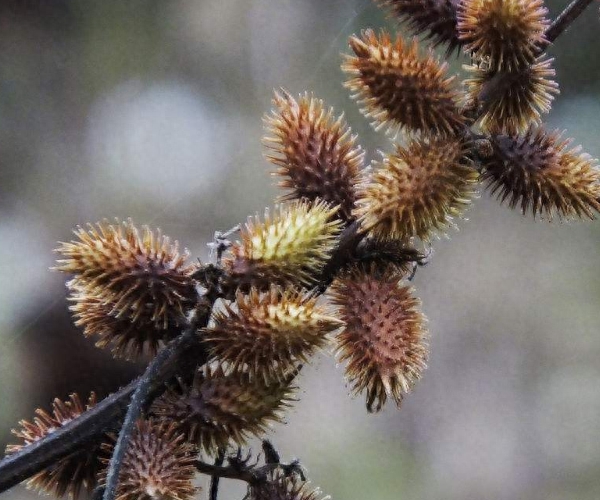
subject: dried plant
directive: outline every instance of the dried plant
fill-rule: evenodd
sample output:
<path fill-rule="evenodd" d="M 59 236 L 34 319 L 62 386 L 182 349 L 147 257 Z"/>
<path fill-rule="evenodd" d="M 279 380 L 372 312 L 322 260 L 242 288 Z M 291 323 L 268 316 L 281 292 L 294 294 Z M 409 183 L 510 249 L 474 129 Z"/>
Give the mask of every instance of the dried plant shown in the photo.
<path fill-rule="evenodd" d="M 153 357 L 142 377 L 96 405 L 93 396 L 85 408 L 75 395 L 68 402 L 55 401 L 51 415 L 39 409 L 33 423 L 24 421 L 0 466 L 0 492 L 29 477 L 31 486 L 62 496 L 96 488 L 95 495 L 106 500 L 163 499 L 186 500 L 197 492 L 192 482 L 196 472 L 212 476 L 210 500 L 216 500 L 220 476 L 248 482 L 248 500 L 318 500 L 322 494 L 309 486 L 298 463 L 284 464 L 270 443 L 263 442 L 264 465 L 230 446 L 243 446 L 249 437 L 261 437 L 271 423 L 281 422 L 283 412 L 295 399 L 296 379 L 301 365 L 309 364 L 315 352 L 331 347 L 346 366 L 345 375 L 355 392 L 365 394 L 368 411 L 380 411 L 389 398 L 399 405 L 423 375 L 429 353 L 429 336 L 417 294 L 408 284 L 417 265 L 426 264 L 430 253 L 418 250 L 455 224 L 476 196 L 480 183 L 514 207 L 542 218 L 594 218 L 600 210 L 600 171 L 598 163 L 555 132 L 548 132 L 539 124 L 558 90 L 546 49 L 592 0 L 576 0 L 550 25 L 543 0 L 375 0 L 394 17 L 407 23 L 410 32 L 469 58 L 463 103 L 458 78 L 430 52 L 419 49 L 422 42 L 368 29 L 351 38 L 342 69 L 348 76 L 346 83 L 376 128 L 394 132 L 393 142 L 380 160 L 364 168 L 364 152 L 342 116 L 308 93 L 295 98 L 283 90 L 275 94 L 273 111 L 265 119 L 267 156 L 285 193 L 275 213 L 249 219 L 235 242 L 218 230 L 211 244 L 217 259 L 208 264 L 188 264 L 187 253 L 160 233 L 125 222 L 102 222 L 75 230 L 76 240 L 60 244 L 57 269 L 70 275 L 67 285 L 75 323 L 101 347 L 109 347 L 115 356 L 135 358 L 143 354 Z M 216 457 L 214 466 L 199 459 L 202 454 Z"/>
<path fill-rule="evenodd" d="M 521 136 L 512 137 L 501 135 L 492 137 L 493 153 L 484 161 L 485 169 L 482 180 L 487 181 L 493 194 L 497 191 L 502 200 L 508 199 L 511 207 L 519 205 L 524 214 L 531 208 L 532 215 L 545 215 L 550 219 L 557 215 L 564 218 L 585 217 L 594 218 L 594 211 L 600 212 L 600 171 L 588 154 L 582 153 L 580 147 L 569 149 L 572 139 L 561 139 L 559 131 L 547 132 L 542 128 L 531 128 Z"/>
<path fill-rule="evenodd" d="M 180 255 L 177 242 L 171 244 L 170 239 L 159 232 L 154 233 L 145 225 L 141 235 L 131 220 L 119 224 L 112 225 L 104 221 L 95 226 L 90 225 L 87 231 L 82 228 L 75 229 L 75 234 L 80 240 L 62 244 L 57 250 L 64 258 L 58 260 L 57 270 L 74 275 L 88 287 L 95 288 L 107 303 L 111 303 L 119 315 L 131 314 L 133 321 L 148 308 L 153 321 L 164 327 L 172 317 L 179 318 L 185 315 L 186 305 L 192 304 L 195 298 L 194 288 L 190 273 L 194 266 L 186 265 L 187 251 Z"/>
<path fill-rule="evenodd" d="M 276 472 L 268 480 L 249 487 L 248 500 L 318 500 L 324 498 L 318 489 L 314 489 L 305 481 L 295 475 L 289 476 Z"/>
<path fill-rule="evenodd" d="M 440 45 L 446 45 L 446 51 L 448 55 L 455 50 L 459 50 L 462 44 L 459 38 L 457 27 L 458 1 L 454 0 L 376 0 L 382 7 L 386 8 L 400 21 L 406 22 L 414 35 L 426 34 L 426 39 L 431 40 L 434 47 Z"/>

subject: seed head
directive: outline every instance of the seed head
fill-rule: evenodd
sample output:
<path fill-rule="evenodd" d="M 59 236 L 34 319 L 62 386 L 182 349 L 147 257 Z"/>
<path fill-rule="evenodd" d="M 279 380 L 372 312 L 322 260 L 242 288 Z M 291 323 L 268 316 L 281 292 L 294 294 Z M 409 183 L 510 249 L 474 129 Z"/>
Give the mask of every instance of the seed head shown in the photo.
<path fill-rule="evenodd" d="M 593 160 L 578 147 L 569 150 L 571 139 L 562 139 L 558 131 L 548 132 L 541 128 L 530 128 L 524 135 L 512 137 L 504 135 L 492 137 L 494 154 L 484 165 L 485 169 L 482 178 L 486 181 L 493 194 L 497 192 L 502 201 L 507 200 L 512 208 L 519 205 L 524 215 L 528 210 L 534 215 L 546 216 L 551 220 L 555 215 L 560 218 L 585 217 L 594 218 L 594 212 L 600 212 L 600 169 L 597 162 Z"/>
<path fill-rule="evenodd" d="M 293 394 L 297 388 L 291 384 L 297 373 L 296 369 L 288 373 L 280 380 L 273 380 L 267 385 L 263 379 L 251 378 L 247 373 L 237 372 L 226 374 L 221 367 L 212 370 L 207 367 L 197 372 L 191 385 L 180 383 L 179 387 L 170 389 L 154 403 L 151 412 L 162 418 L 177 422 L 189 441 L 203 448 L 209 454 L 232 443 L 242 447 L 249 437 L 264 434 L 271 423 L 281 422 L 281 412 L 294 401 Z"/>
<path fill-rule="evenodd" d="M 110 348 L 114 357 L 134 360 L 144 356 L 152 357 L 169 341 L 179 334 L 181 330 L 174 321 L 168 322 L 166 326 L 153 320 L 151 309 L 144 308 L 140 314 L 126 316 L 119 313 L 110 302 L 106 302 L 98 288 L 78 279 L 74 279 L 66 283 L 71 293 L 68 300 L 72 303 L 70 309 L 75 319 L 75 325 L 83 328 L 83 332 L 86 337 L 96 338 L 96 346 L 100 348 Z"/>
<path fill-rule="evenodd" d="M 57 250 L 64 258 L 57 261 L 56 269 L 72 274 L 105 305 L 110 308 L 114 316 L 128 318 L 135 322 L 140 318 L 150 318 L 156 328 L 165 330 L 173 323 L 177 324 L 194 303 L 196 294 L 191 274 L 195 267 L 186 264 L 187 251 L 180 255 L 177 242 L 171 244 L 169 238 L 161 235 L 160 230 L 155 234 L 148 227 L 144 227 L 141 235 L 130 219 L 129 221 L 113 225 L 105 221 L 89 226 L 87 230 L 80 227 L 74 231 L 79 240 L 61 244 Z"/>
<path fill-rule="evenodd" d="M 183 434 L 178 430 L 177 423 L 150 419 L 138 421 L 124 457 L 116 494 L 116 500 L 188 500 L 198 491 L 192 484 L 196 470 L 194 465 L 195 459 L 195 447 L 186 441 Z M 102 447 L 105 456 L 102 460 L 108 465 L 115 444 L 107 443 Z M 106 472 L 100 478 L 100 484 L 104 485 L 106 480 Z M 112 436 L 115 442 L 117 436 Z"/>
<path fill-rule="evenodd" d="M 242 243 L 235 243 L 231 250 L 233 256 L 223 261 L 232 280 L 239 286 L 247 288 L 249 284 L 266 290 L 271 283 L 304 285 L 309 286 L 314 283 L 334 246 L 342 223 L 333 217 L 337 209 L 320 200 L 312 204 L 305 201 L 296 201 L 286 206 L 280 206 L 273 217 L 266 211 L 264 223 L 257 218 L 250 218 L 241 232 Z"/>
<path fill-rule="evenodd" d="M 254 287 L 247 296 L 238 291 L 234 306 L 227 303 L 222 311 L 217 311 L 214 316 L 214 326 L 206 330 L 204 335 L 213 358 L 230 365 L 232 370 L 248 372 L 251 377 L 262 378 L 268 385 L 274 380 L 284 380 L 299 363 L 307 362 L 312 354 L 328 342 L 327 334 L 340 327 L 342 323 L 336 318 L 330 315 L 324 307 L 317 305 L 317 299 L 307 297 L 301 292 L 290 289 L 284 291 L 274 287 L 261 294 Z"/>
<path fill-rule="evenodd" d="M 545 42 L 544 33 L 550 24 L 546 16 L 548 12 L 544 5 L 542 0 L 464 0 L 459 4 L 458 15 L 458 24 L 459 38 L 465 45 L 465 51 L 473 53 L 478 60 L 485 60 L 493 70 L 515 71 L 525 68 L 534 61 L 537 51 Z"/>
<path fill-rule="evenodd" d="M 269 475 L 265 481 L 260 481 L 254 484 L 249 487 L 249 492 L 246 498 L 249 500 L 327 500 L 331 497 L 323 497 L 320 490 L 311 488 L 309 483 L 302 480 L 296 475 L 286 475 L 280 472 L 276 472 Z"/>
<path fill-rule="evenodd" d="M 418 36 L 426 33 L 426 39 L 431 40 L 434 46 L 447 44 L 447 56 L 462 45 L 457 35 L 457 2 L 452 0 L 375 0 L 379 5 L 389 10 L 399 21 L 407 23 L 409 28 L 413 35 Z"/>
<path fill-rule="evenodd" d="M 488 96 L 489 101 L 480 122 L 481 128 L 485 131 L 496 133 L 507 133 L 513 135 L 525 131 L 530 125 L 540 123 L 541 119 L 540 113 L 548 113 L 555 94 L 559 93 L 558 84 L 551 79 L 556 74 L 551 65 L 554 59 L 547 59 L 539 58 L 535 63 L 521 70 L 509 73 L 498 74 L 493 71 L 487 70 L 485 64 L 464 67 L 473 74 L 465 83 L 467 90 L 467 108 L 475 105 L 481 92 L 492 79 L 502 76 L 502 83 L 498 85 L 493 94 Z"/>
<path fill-rule="evenodd" d="M 263 140 L 272 153 L 266 157 L 279 168 L 275 174 L 281 177 L 279 186 L 290 191 L 282 200 L 299 199 L 305 198 L 313 202 L 318 198 L 339 207 L 337 215 L 344 220 L 350 219 L 355 197 L 354 188 L 359 171 L 363 167 L 364 152 L 356 143 L 356 138 L 344 121 L 343 114 L 335 119 L 333 108 L 326 109 L 322 101 L 305 94 L 297 101 L 287 92 L 275 93 L 274 104 L 276 108 L 265 120 L 267 137 Z"/>
<path fill-rule="evenodd" d="M 89 493 L 96 487 L 96 476 L 101 466 L 97 458 L 100 447 L 100 442 L 92 442 L 75 452 L 58 460 L 50 466 L 31 477 L 27 483 L 27 487 L 36 490 L 61 497 L 67 494 L 72 498 L 78 498 L 83 491 Z M 6 449 L 7 456 L 17 452 L 28 445 L 34 443 L 75 419 L 85 411 L 96 405 L 95 393 L 91 393 L 87 405 L 83 405 L 77 394 L 71 394 L 68 401 L 62 401 L 57 398 L 53 401 L 51 415 L 42 409 L 36 409 L 36 416 L 32 422 L 21 420 L 19 429 L 13 429 L 12 433 L 20 440 L 19 444 L 8 445 Z"/>
<path fill-rule="evenodd" d="M 353 385 L 355 394 L 366 391 L 368 411 L 379 411 L 390 396 L 399 406 L 404 395 L 410 391 L 414 383 L 420 378 L 428 357 L 427 332 L 425 328 L 425 318 L 420 311 L 420 301 L 414 297 L 412 288 L 399 285 L 398 275 L 391 269 L 383 273 L 360 267 L 335 281 L 331 288 L 331 295 L 346 326 L 336 338 L 340 360 L 347 363 L 346 376 Z"/>
<path fill-rule="evenodd" d="M 383 156 L 382 163 L 375 162 L 374 166 L 379 168 L 359 189 L 357 207 L 355 214 L 360 220 L 362 228 L 379 240 L 399 239 L 403 240 L 416 236 L 427 242 L 435 231 L 443 231 L 446 226 L 453 225 L 452 219 L 460 215 L 469 204 L 475 193 L 475 185 L 479 176 L 466 159 L 467 148 L 464 142 L 458 139 L 435 139 L 428 142 L 422 141 L 412 141 L 406 149 L 398 145 L 395 153 Z"/>
<path fill-rule="evenodd" d="M 452 136 L 463 127 L 463 118 L 460 114 L 457 105 L 457 94 L 452 84 L 454 77 L 446 77 L 447 63 L 440 64 L 431 54 L 424 58 L 419 57 L 416 39 L 411 44 L 404 41 L 399 35 L 394 42 L 385 30 L 378 36 L 371 30 L 366 30 L 359 36 L 351 36 L 349 44 L 355 55 L 347 55 L 342 68 L 350 77 L 345 86 L 351 90 L 363 106 L 362 113 L 373 120 L 373 124 L 377 130 L 384 128 L 395 133 L 403 128 L 429 136 L 434 135 Z"/>

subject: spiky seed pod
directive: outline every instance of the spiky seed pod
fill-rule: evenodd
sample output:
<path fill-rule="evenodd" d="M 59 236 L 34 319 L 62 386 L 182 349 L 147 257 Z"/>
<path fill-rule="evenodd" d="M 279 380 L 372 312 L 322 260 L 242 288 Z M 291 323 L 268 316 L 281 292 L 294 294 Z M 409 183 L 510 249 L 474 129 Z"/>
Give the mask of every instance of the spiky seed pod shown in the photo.
<path fill-rule="evenodd" d="M 276 472 L 269 475 L 265 481 L 260 481 L 250 486 L 247 497 L 248 500 L 326 500 L 330 497 L 323 497 L 319 489 L 311 488 L 309 483 L 302 480 L 296 475 L 286 475 L 280 472 Z"/>
<path fill-rule="evenodd" d="M 525 68 L 534 61 L 537 52 L 546 42 L 544 33 L 550 24 L 546 16 L 548 12 L 544 5 L 543 0 L 463 0 L 459 3 L 458 16 L 458 26 L 459 38 L 465 45 L 465 51 L 473 53 L 477 59 L 486 61 L 492 70 L 516 71 Z"/>
<path fill-rule="evenodd" d="M 188 500 L 199 490 L 191 484 L 197 470 L 194 465 L 196 452 L 194 445 L 185 441 L 185 437 L 179 430 L 176 422 L 152 419 L 140 419 L 137 423 L 123 460 L 116 493 L 116 500 Z M 114 447 L 114 443 L 105 443 L 103 447 L 103 460 L 108 466 Z M 104 485 L 106 481 L 106 472 L 100 476 L 100 484 Z M 116 441 L 116 436 L 112 435 L 113 440 Z"/>
<path fill-rule="evenodd" d="M 179 387 L 171 388 L 152 405 L 151 413 L 165 419 L 177 422 L 189 441 L 204 449 L 209 454 L 232 443 L 240 446 L 244 445 L 249 437 L 264 434 L 271 423 L 281 422 L 281 412 L 292 404 L 296 387 L 292 385 L 298 370 L 289 371 L 280 381 L 274 380 L 267 385 L 262 379 L 252 379 L 247 373 L 239 372 L 225 374 L 221 366 L 213 370 L 207 367 L 198 371 L 191 385 L 180 383 Z"/>
<path fill-rule="evenodd" d="M 461 42 L 458 37 L 457 28 L 457 2 L 453 0 L 375 0 L 379 5 L 387 9 L 402 22 L 406 22 L 413 35 L 418 36 L 422 34 L 426 34 L 426 39 L 431 40 L 434 46 L 447 44 L 447 55 L 451 54 L 454 50 L 460 48 Z"/>
<path fill-rule="evenodd" d="M 196 293 L 191 274 L 196 267 L 186 264 L 187 250 L 180 255 L 177 242 L 173 243 L 159 232 L 155 233 L 144 225 L 141 236 L 132 220 L 118 224 L 110 224 L 106 221 L 88 226 L 88 230 L 78 227 L 74 232 L 79 240 L 61 244 L 57 250 L 64 258 L 57 261 L 57 270 L 73 274 L 100 298 L 104 304 L 111 307 L 116 317 L 128 317 L 135 321 L 139 318 L 151 318 L 157 328 L 167 329 L 170 323 L 178 323 L 195 301 Z"/>
<path fill-rule="evenodd" d="M 600 169 L 597 162 L 593 160 L 578 147 L 569 150 L 571 139 L 562 139 L 558 131 L 548 132 L 541 128 L 530 128 L 524 135 L 513 137 L 503 135 L 492 137 L 494 155 L 484 163 L 483 180 L 487 181 L 492 193 L 497 192 L 502 201 L 508 200 L 511 207 L 519 205 L 524 214 L 530 210 L 533 215 L 547 216 L 551 220 L 555 215 L 560 218 L 583 217 L 594 218 L 594 212 L 600 212 Z"/>
<path fill-rule="evenodd" d="M 374 166 L 379 168 L 360 186 L 355 214 L 359 218 L 362 228 L 378 240 L 404 240 L 415 236 L 427 242 L 436 231 L 443 231 L 448 226 L 453 225 L 452 219 L 462 214 L 476 193 L 477 173 L 466 159 L 467 145 L 461 139 L 434 139 L 429 142 L 421 141 L 412 141 L 406 149 L 398 145 L 394 154 L 384 155 L 382 163 L 375 162 Z"/>
<path fill-rule="evenodd" d="M 330 290 L 333 301 L 339 308 L 340 316 L 347 325 L 336 338 L 340 360 L 347 363 L 346 376 L 352 384 L 355 393 L 366 391 L 367 410 L 379 411 L 390 396 L 399 406 L 404 395 L 410 391 L 414 383 L 420 378 L 428 357 L 427 332 L 425 326 L 425 318 L 420 311 L 420 301 L 414 297 L 412 288 L 399 285 L 398 276 L 392 268 L 382 273 L 372 269 L 359 267 L 336 280 Z"/>
<path fill-rule="evenodd" d="M 228 364 L 233 371 L 244 371 L 254 378 L 263 378 L 266 384 L 276 380 L 285 380 L 287 373 L 300 363 L 308 362 L 311 355 L 328 342 L 327 334 L 339 328 L 342 324 L 338 319 L 330 315 L 325 307 L 318 305 L 316 297 L 307 297 L 304 293 L 291 289 L 284 291 L 272 286 L 266 293 L 260 293 L 254 287 L 247 296 L 239 291 L 236 297 L 235 306 L 228 304 L 214 314 L 214 325 L 205 331 L 204 338 L 208 342 L 209 350 L 213 358 Z"/>
<path fill-rule="evenodd" d="M 552 66 L 553 59 L 539 58 L 534 64 L 517 72 L 503 73 L 502 83 L 495 88 L 493 93 L 487 96 L 490 102 L 484 103 L 485 111 L 480 121 L 481 128 L 486 132 L 516 134 L 525 131 L 530 125 L 540 123 L 541 119 L 541 113 L 548 113 L 555 94 L 559 93 L 558 84 L 551 79 L 556 75 Z M 481 92 L 492 79 L 498 78 L 499 74 L 489 70 L 483 65 L 464 66 L 473 75 L 464 81 L 467 89 L 466 107 L 476 107 Z"/>
<path fill-rule="evenodd" d="M 74 279 L 66 283 L 71 293 L 68 299 L 71 303 L 70 310 L 73 314 L 76 326 L 82 327 L 85 336 L 97 339 L 95 345 L 100 348 L 109 348 L 115 357 L 134 360 L 144 356 L 152 357 L 167 343 L 181 332 L 181 328 L 173 321 L 168 322 L 166 326 L 162 323 L 156 323 L 153 319 L 151 310 L 145 308 L 133 320 L 131 316 L 124 316 L 117 311 L 111 303 L 104 300 L 102 294 L 98 292 L 98 287 L 92 286 L 86 281 Z"/>
<path fill-rule="evenodd" d="M 322 101 L 304 93 L 297 102 L 288 92 L 276 93 L 273 102 L 276 108 L 265 120 L 267 136 L 263 142 L 273 152 L 266 157 L 279 168 L 275 173 L 282 178 L 278 186 L 291 191 L 281 199 L 285 200 L 305 198 L 314 201 L 319 198 L 333 205 L 339 206 L 337 216 L 345 220 L 350 220 L 355 197 L 354 188 L 359 172 L 363 165 L 364 153 L 356 143 L 356 137 L 345 123 L 342 115 L 335 119 L 333 108 L 326 109 Z"/>
<path fill-rule="evenodd" d="M 409 44 L 399 36 L 393 41 L 388 33 L 383 30 L 378 37 L 371 29 L 362 32 L 361 37 L 352 36 L 348 43 L 356 56 L 347 55 L 341 68 L 351 77 L 344 85 L 350 89 L 363 107 L 362 111 L 365 116 L 373 119 L 373 124 L 377 130 L 384 128 L 392 132 L 397 132 L 402 128 L 427 135 L 455 135 L 463 126 L 463 119 L 457 107 L 458 94 L 453 86 L 454 77 L 446 77 L 447 63 L 440 64 L 431 54 L 424 58 L 419 57 L 416 39 Z"/>
<path fill-rule="evenodd" d="M 96 476 L 101 467 L 98 455 L 100 448 L 100 441 L 95 441 L 87 444 L 79 450 L 58 460 L 54 463 L 31 477 L 27 483 L 27 487 L 60 497 L 68 495 L 73 498 L 79 497 L 83 491 L 89 493 L 96 487 Z M 19 444 L 8 445 L 6 449 L 7 455 L 17 452 L 28 445 L 36 442 L 75 419 L 85 411 L 96 405 L 96 396 L 92 392 L 86 405 L 83 404 L 77 394 L 71 394 L 68 401 L 62 401 L 57 398 L 53 401 L 51 414 L 42 409 L 36 409 L 36 416 L 32 422 L 21 420 L 19 429 L 13 429 L 12 433 L 20 440 Z"/>
<path fill-rule="evenodd" d="M 271 284 L 292 284 L 309 286 L 313 284 L 335 245 L 342 223 L 339 219 L 333 218 L 338 208 L 329 206 L 326 202 L 319 200 L 311 204 L 306 201 L 295 201 L 286 206 L 280 205 L 273 217 L 267 210 L 263 223 L 258 217 L 250 218 L 241 231 L 242 242 L 235 243 L 231 249 L 232 256 L 223 260 L 233 284 L 247 289 L 250 284 L 266 290 Z"/>

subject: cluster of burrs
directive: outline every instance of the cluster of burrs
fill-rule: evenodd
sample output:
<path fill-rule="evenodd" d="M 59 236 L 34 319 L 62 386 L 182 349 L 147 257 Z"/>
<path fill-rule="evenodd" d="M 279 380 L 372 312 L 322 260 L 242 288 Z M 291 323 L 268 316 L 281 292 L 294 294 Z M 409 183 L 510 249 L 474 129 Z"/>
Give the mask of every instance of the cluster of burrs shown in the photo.
<path fill-rule="evenodd" d="M 421 54 L 418 42 L 368 30 L 349 39 L 351 51 L 341 68 L 350 76 L 346 83 L 376 127 L 393 132 L 393 150 L 365 167 L 365 154 L 343 118 L 308 93 L 295 98 L 283 90 L 275 94 L 273 111 L 265 118 L 267 156 L 285 192 L 274 211 L 252 218 L 240 229 L 239 241 L 229 241 L 230 233 L 215 233 L 216 263 L 190 263 L 176 242 L 144 226 L 140 231 L 132 222 L 103 222 L 75 230 L 76 240 L 60 244 L 57 269 L 73 276 L 67 285 L 75 323 L 100 346 L 123 358 L 153 357 L 190 327 L 203 354 L 192 367 L 164 381 L 162 394 L 150 404 L 136 424 L 121 465 L 116 496 L 119 500 L 189 499 L 197 490 L 192 481 L 198 472 L 238 478 L 230 467 L 202 465 L 199 455 L 223 457 L 229 446 L 242 447 L 248 438 L 263 435 L 295 400 L 297 374 L 320 351 L 332 349 L 344 364 L 346 377 L 355 393 L 365 394 L 368 411 L 379 411 L 389 398 L 399 405 L 424 371 L 428 355 L 428 335 L 419 300 L 408 283 L 417 264 L 423 264 L 427 257 L 414 247 L 419 241 L 425 248 L 459 219 L 483 183 L 512 205 L 546 218 L 592 217 L 600 208 L 600 172 L 593 160 L 555 133 L 540 127 L 540 113 L 547 112 L 557 88 L 550 60 L 542 54 L 550 39 L 547 12 L 541 0 L 380 0 L 381 5 L 435 45 L 446 45 L 448 53 L 463 50 L 471 60 L 464 98 L 446 68 L 431 53 Z M 113 428 L 102 429 L 84 446 L 32 477 L 29 485 L 61 496 L 104 486 L 119 427 L 118 421 Z M 39 409 L 33 422 L 22 421 L 15 434 L 21 442 L 8 448 L 8 455 L 46 437 L 96 405 L 94 394 L 85 407 L 75 394 L 67 401 L 55 400 L 51 414 Z M 307 486 L 303 475 L 277 471 L 249 481 L 249 500 L 316 500 L 321 494 Z M 197 325 L 193 319 L 204 315 L 208 320 Z"/>

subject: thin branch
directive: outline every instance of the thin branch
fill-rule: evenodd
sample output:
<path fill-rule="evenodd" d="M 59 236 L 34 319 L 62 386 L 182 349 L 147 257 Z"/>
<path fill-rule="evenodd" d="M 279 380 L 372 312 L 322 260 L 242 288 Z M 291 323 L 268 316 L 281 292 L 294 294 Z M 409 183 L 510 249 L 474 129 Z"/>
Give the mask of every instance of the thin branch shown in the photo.
<path fill-rule="evenodd" d="M 594 0 L 573 0 L 561 13 L 553 22 L 550 27 L 546 30 L 545 37 L 549 44 L 553 43 L 572 23 Z"/>
<path fill-rule="evenodd" d="M 251 485 L 266 481 L 271 473 L 278 470 L 282 470 L 285 475 L 298 474 L 302 481 L 306 479 L 299 463 L 295 461 L 289 464 L 275 463 L 268 463 L 259 467 L 255 466 L 239 467 L 235 465 L 223 466 L 215 465 L 200 461 L 195 461 L 196 468 L 200 473 L 216 477 L 243 481 Z"/>
<path fill-rule="evenodd" d="M 209 495 L 209 500 L 218 500 L 218 490 L 219 486 L 220 476 L 216 475 L 212 475 L 211 479 Z M 225 458 L 225 449 L 219 449 L 217 457 L 216 457 L 214 465 L 218 467 L 222 466 Z"/>
<path fill-rule="evenodd" d="M 240 469 L 229 466 L 215 465 L 200 461 L 196 461 L 195 465 L 197 470 L 201 473 L 214 477 L 229 479 L 240 480 L 250 484 L 252 484 L 257 480 L 251 469 Z"/>
<path fill-rule="evenodd" d="M 126 386 L 103 400 L 91 409 L 85 412 L 75 419 L 39 440 L 4 458 L 0 463 L 0 492 L 7 490 L 47 467 L 59 459 L 71 453 L 77 448 L 94 439 L 99 433 L 113 425 L 125 414 L 130 398 L 138 383 L 138 378 Z"/>
<path fill-rule="evenodd" d="M 214 477 L 218 477 L 227 479 L 240 480 L 252 485 L 262 482 L 267 480 L 269 474 L 279 469 L 289 474 L 291 470 L 296 471 L 299 467 L 298 463 L 287 464 L 273 463 L 269 463 L 259 467 L 248 466 L 246 467 L 239 467 L 234 465 L 224 466 L 215 465 L 200 461 L 196 461 L 195 465 L 197 470 L 201 473 Z"/>
<path fill-rule="evenodd" d="M 320 295 L 324 293 L 335 277 L 338 271 L 348 264 L 351 260 L 359 244 L 364 238 L 365 234 L 359 231 L 360 226 L 358 222 L 354 221 L 344 229 L 332 254 L 329 260 L 323 269 L 318 283 L 313 289 L 313 295 Z"/>
<path fill-rule="evenodd" d="M 244 481 L 250 485 L 254 485 L 268 480 L 270 474 L 280 469 L 286 477 L 293 475 L 298 475 L 303 481 L 307 481 L 304 472 L 298 460 L 295 460 L 289 463 L 281 463 L 280 456 L 269 440 L 263 440 L 262 445 L 265 465 L 258 466 L 258 460 L 250 465 L 251 453 L 249 452 L 246 457 L 242 456 L 241 448 L 238 448 L 237 454 L 227 457 L 229 466 L 222 466 L 225 455 L 219 455 L 214 465 L 199 460 L 195 462 L 196 469 L 201 473 L 212 476 L 212 478 L 224 478 Z M 212 495 L 212 487 L 211 490 L 211 500 L 215 500 Z"/>
<path fill-rule="evenodd" d="M 151 402 L 153 385 L 159 380 L 164 382 L 163 374 L 166 366 L 175 364 L 181 353 L 198 340 L 196 321 L 192 321 L 180 335 L 161 350 L 148 366 L 144 374 L 139 379 L 118 437 L 109 465 L 103 497 L 103 500 L 114 500 L 118 483 L 121 468 L 128 445 L 136 423 L 148 403 Z"/>

